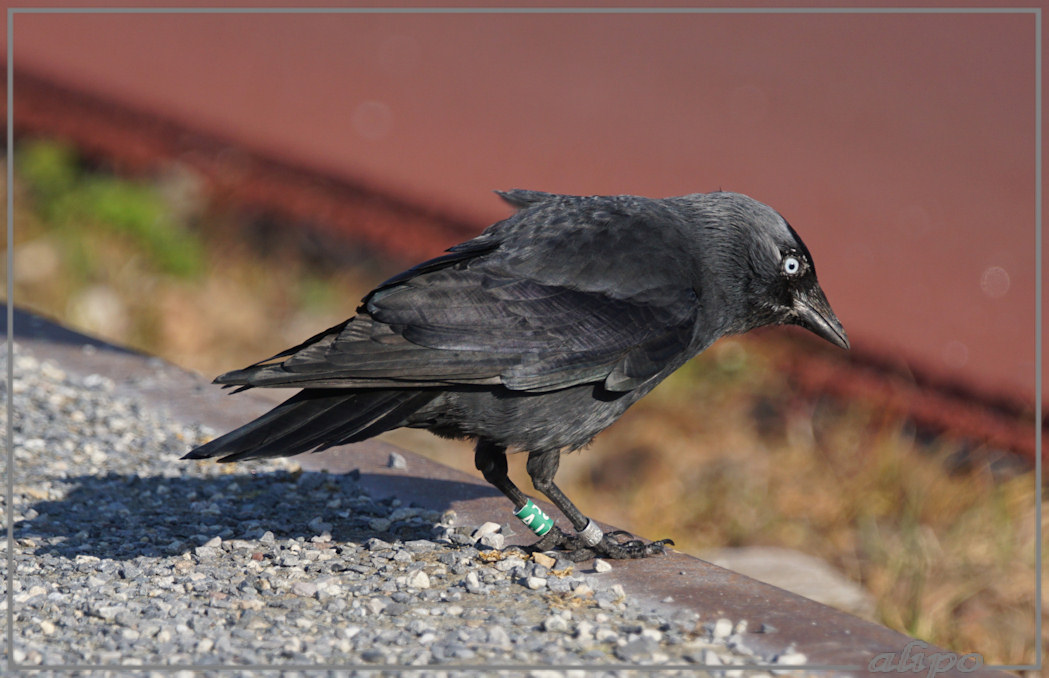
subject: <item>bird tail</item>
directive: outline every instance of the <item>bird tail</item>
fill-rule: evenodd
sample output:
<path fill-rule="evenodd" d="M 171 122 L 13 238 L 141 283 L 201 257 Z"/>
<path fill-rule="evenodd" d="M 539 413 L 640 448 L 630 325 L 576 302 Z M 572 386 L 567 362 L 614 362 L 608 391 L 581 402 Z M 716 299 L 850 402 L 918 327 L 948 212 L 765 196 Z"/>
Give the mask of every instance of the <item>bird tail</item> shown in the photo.
<path fill-rule="evenodd" d="M 249 459 L 291 456 L 310 451 L 319 451 L 338 445 L 361 441 L 402 425 L 406 418 L 434 398 L 437 394 L 425 391 L 389 390 L 305 389 L 251 422 L 192 450 L 182 459 L 199 459 L 220 457 L 219 461 L 230 462 Z"/>

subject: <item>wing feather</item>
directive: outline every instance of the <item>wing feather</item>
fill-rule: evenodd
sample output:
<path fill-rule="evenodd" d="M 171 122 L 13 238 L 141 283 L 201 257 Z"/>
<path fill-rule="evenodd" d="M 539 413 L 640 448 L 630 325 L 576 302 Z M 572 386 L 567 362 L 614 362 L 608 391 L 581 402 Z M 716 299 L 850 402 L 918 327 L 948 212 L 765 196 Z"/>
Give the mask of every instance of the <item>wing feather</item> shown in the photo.
<path fill-rule="evenodd" d="M 549 391 L 584 383 L 603 383 L 606 389 L 619 392 L 634 389 L 660 374 L 679 356 L 690 350 L 700 306 L 692 289 L 667 286 L 644 289 L 644 298 L 619 298 L 606 291 L 582 290 L 507 273 L 506 260 L 487 260 L 495 246 L 483 236 L 443 256 L 422 264 L 382 284 L 365 298 L 355 317 L 269 359 L 219 377 L 216 382 L 246 387 L 267 386 L 368 388 L 502 385 L 514 391 Z"/>

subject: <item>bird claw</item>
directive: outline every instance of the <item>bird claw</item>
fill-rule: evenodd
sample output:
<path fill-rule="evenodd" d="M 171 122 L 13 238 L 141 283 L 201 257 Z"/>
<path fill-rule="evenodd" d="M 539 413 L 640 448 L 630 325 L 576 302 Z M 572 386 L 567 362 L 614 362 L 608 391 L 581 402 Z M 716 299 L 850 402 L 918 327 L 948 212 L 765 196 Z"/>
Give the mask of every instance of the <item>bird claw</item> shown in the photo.
<path fill-rule="evenodd" d="M 619 530 L 605 534 L 600 542 L 591 546 L 584 544 L 577 535 L 567 533 L 555 525 L 552 530 L 528 548 L 530 552 L 539 552 L 560 549 L 565 551 L 565 557 L 575 563 L 598 557 L 613 559 L 636 559 L 666 554 L 665 546 L 671 546 L 675 543 L 670 539 L 663 539 L 647 543 L 635 538 L 627 532 Z"/>

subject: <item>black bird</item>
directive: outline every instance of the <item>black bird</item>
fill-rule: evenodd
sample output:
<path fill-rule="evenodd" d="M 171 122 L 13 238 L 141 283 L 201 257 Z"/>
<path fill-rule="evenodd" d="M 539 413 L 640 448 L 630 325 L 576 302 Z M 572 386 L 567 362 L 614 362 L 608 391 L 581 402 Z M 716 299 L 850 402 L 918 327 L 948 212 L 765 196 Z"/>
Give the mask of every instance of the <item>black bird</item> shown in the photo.
<path fill-rule="evenodd" d="M 562 451 L 580 449 L 677 368 L 722 337 L 773 324 L 797 324 L 847 350 L 848 339 L 819 285 L 809 251 L 785 219 L 769 207 L 745 195 L 724 192 L 655 199 L 627 195 L 581 197 L 515 189 L 498 194 L 518 211 L 474 238 L 383 283 L 364 298 L 354 317 L 266 360 L 219 376 L 214 382 L 243 389 L 254 387 L 300 387 L 300 392 L 261 417 L 188 453 L 187 459 L 218 457 L 226 461 L 294 455 L 359 441 L 398 427 L 426 428 L 439 436 L 476 438 L 475 464 L 485 478 L 513 502 L 515 512 L 540 538 L 534 549 L 565 548 L 571 557 L 634 558 L 663 552 L 664 540 L 647 544 L 606 534 L 576 508 L 553 481 Z M 507 476 L 507 449 L 528 452 L 527 469 L 533 483 L 570 521 L 576 534 L 563 533 Z"/>

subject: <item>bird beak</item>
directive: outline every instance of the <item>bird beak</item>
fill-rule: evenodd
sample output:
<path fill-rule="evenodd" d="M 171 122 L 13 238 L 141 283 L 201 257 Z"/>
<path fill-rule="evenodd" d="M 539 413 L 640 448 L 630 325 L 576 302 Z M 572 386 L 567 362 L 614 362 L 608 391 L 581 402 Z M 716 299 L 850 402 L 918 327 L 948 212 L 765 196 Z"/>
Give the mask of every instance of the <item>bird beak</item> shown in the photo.
<path fill-rule="evenodd" d="M 793 308 L 796 323 L 824 339 L 841 348 L 848 350 L 850 346 L 845 330 L 831 308 L 820 286 L 816 285 L 806 292 L 801 292 L 796 295 Z"/>

